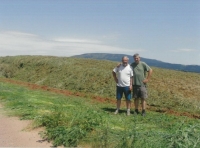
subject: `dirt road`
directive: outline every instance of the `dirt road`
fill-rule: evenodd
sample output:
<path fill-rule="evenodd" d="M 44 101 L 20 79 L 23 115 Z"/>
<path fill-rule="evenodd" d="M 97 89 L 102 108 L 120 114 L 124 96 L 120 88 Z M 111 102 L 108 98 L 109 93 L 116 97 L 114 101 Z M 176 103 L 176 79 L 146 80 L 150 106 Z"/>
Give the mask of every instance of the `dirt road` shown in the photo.
<path fill-rule="evenodd" d="M 27 130 L 28 125 L 32 122 L 30 121 L 19 120 L 19 118 L 15 117 L 10 117 L 6 116 L 2 106 L 0 103 L 0 147 L 52 147 L 52 144 L 42 140 L 42 139 L 38 133 L 41 129 L 33 130 Z"/>

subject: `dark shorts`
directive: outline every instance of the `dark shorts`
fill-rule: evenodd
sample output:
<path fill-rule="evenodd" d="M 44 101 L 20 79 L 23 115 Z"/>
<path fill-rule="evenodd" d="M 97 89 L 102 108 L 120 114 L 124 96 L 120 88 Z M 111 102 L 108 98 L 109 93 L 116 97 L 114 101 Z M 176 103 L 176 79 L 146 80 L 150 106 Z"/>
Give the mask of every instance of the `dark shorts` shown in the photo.
<path fill-rule="evenodd" d="M 123 96 L 124 93 L 126 99 L 129 100 L 131 100 L 131 91 L 129 86 L 127 87 L 121 87 L 117 86 L 116 91 L 116 99 L 120 100 Z"/>
<path fill-rule="evenodd" d="M 133 98 L 138 99 L 139 98 L 143 99 L 147 99 L 148 97 L 147 91 L 147 87 L 145 86 L 133 86 Z"/>

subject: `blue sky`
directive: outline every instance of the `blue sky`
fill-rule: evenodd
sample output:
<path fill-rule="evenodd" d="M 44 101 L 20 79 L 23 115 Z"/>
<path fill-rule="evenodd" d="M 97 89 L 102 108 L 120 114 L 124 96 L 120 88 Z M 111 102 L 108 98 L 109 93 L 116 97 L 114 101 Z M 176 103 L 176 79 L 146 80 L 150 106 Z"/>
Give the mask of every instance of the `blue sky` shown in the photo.
<path fill-rule="evenodd" d="M 132 55 L 138 52 L 142 57 L 159 60 L 165 62 L 192 65 L 200 65 L 200 0 L 103 0 L 99 1 L 91 0 L 1 0 L 0 7 L 0 56 L 29 55 L 42 55 L 65 56 L 69 56 L 87 53 L 116 53 Z"/>

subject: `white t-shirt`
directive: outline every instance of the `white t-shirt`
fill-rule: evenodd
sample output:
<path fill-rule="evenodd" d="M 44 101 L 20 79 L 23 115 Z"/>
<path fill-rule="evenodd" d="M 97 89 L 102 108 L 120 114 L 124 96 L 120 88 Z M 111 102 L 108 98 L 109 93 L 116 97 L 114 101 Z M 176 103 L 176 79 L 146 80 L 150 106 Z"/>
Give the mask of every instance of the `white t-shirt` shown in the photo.
<path fill-rule="evenodd" d="M 125 68 L 121 63 L 121 65 L 118 69 L 116 66 L 113 70 L 113 73 L 114 71 L 117 75 L 118 81 L 117 86 L 124 87 L 130 86 L 130 78 L 133 77 L 133 70 L 131 66 L 128 64 Z"/>

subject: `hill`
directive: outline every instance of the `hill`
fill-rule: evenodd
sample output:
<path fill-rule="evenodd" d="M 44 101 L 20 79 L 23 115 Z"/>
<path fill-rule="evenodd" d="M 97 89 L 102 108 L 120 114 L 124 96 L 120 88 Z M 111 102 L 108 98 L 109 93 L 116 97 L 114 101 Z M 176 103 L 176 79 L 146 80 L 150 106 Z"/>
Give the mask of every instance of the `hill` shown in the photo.
<path fill-rule="evenodd" d="M 89 59 L 75 58 L 69 57 L 35 56 L 16 56 L 12 57 L 0 57 L 0 77 L 8 78 L 47 86 L 60 89 L 65 89 L 85 94 L 85 97 L 98 96 L 98 97 L 111 98 L 115 101 L 115 90 L 116 85 L 113 79 L 112 74 L 112 69 L 116 66 L 117 62 Z M 149 84 L 148 82 L 149 96 L 148 103 L 149 107 L 155 107 L 155 110 L 158 111 L 164 112 L 171 109 L 177 111 L 195 113 L 200 114 L 200 108 L 199 110 L 200 103 L 199 99 L 200 93 L 200 75 L 196 73 L 177 71 L 153 67 L 153 74 Z"/>
<path fill-rule="evenodd" d="M 33 120 L 32 128 L 44 127 L 45 131 L 39 133 L 45 140 L 51 141 L 54 147 L 60 146 L 65 147 L 101 147 L 108 148 L 112 147 L 121 148 L 141 147 L 148 148 L 173 147 L 200 147 L 199 138 L 200 140 L 200 119 L 200 81 L 199 83 L 200 75 L 196 73 L 177 71 L 153 67 L 153 74 L 148 86 L 149 94 L 147 110 L 147 116 L 135 115 L 131 107 L 131 116 L 126 116 L 126 111 L 124 98 L 122 101 L 122 107 L 118 115 L 114 115 L 115 107 L 116 103 L 115 94 L 116 85 L 112 76 L 112 69 L 116 66 L 117 62 L 111 61 L 77 58 L 39 56 L 16 56 L 14 57 L 0 57 L 0 102 L 5 108 L 9 115 L 20 117 L 21 120 Z"/>
<path fill-rule="evenodd" d="M 141 60 L 147 63 L 148 63 L 148 65 L 155 67 L 164 68 L 169 69 L 182 71 L 187 72 L 193 72 L 200 73 L 200 66 L 198 65 L 186 65 L 176 64 L 168 63 L 160 61 L 153 59 L 149 59 L 141 57 Z M 120 62 L 121 57 L 124 56 L 123 54 L 116 54 L 100 53 L 86 53 L 88 54 L 84 54 L 73 56 L 71 57 L 82 58 L 88 58 L 102 60 L 107 60 L 116 61 Z M 132 55 L 125 55 L 127 56 L 129 57 L 129 62 L 131 63 L 133 62 L 133 58 Z"/>

